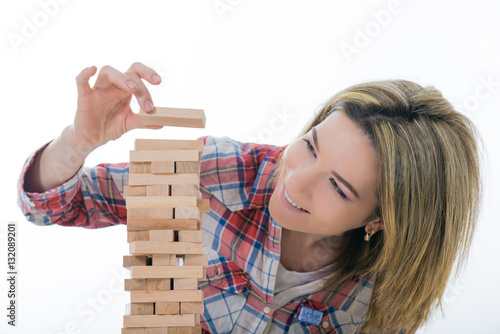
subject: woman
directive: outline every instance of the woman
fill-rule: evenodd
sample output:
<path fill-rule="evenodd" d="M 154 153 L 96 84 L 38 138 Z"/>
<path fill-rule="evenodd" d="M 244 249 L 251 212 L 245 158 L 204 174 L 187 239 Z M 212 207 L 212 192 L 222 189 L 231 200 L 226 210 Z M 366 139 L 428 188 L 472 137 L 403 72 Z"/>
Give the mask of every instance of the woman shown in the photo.
<path fill-rule="evenodd" d="M 210 213 L 204 214 L 203 233 L 204 251 L 210 256 L 206 280 L 200 280 L 199 288 L 204 290 L 205 312 L 201 319 L 202 328 L 208 332 L 374 333 L 415 332 L 428 318 L 434 307 L 439 305 L 455 261 L 460 269 L 466 259 L 477 219 L 481 193 L 476 129 L 466 117 L 456 112 L 436 89 L 401 80 L 362 83 L 345 89 L 331 98 L 295 141 L 284 147 L 243 143 L 226 138 L 202 137 L 206 147 L 201 160 L 200 188 L 204 198 L 210 198 Z M 28 158 L 19 180 L 19 205 L 28 219 L 38 225 L 56 224 L 94 228 L 126 223 L 127 214 L 122 194 L 128 178 L 128 163 L 99 165 L 93 168 L 82 168 L 85 157 L 94 149 L 134 128 L 159 128 L 143 125 L 130 108 L 131 95 L 135 95 L 141 107 L 148 112 L 154 106 L 142 79 L 156 85 L 162 81 L 152 69 L 140 63 L 135 63 L 124 74 L 107 65 L 101 69 L 93 88 L 87 82 L 98 70 L 94 67 L 86 68 L 77 76 L 78 106 L 74 124 L 66 128 L 58 138 L 43 146 Z"/>

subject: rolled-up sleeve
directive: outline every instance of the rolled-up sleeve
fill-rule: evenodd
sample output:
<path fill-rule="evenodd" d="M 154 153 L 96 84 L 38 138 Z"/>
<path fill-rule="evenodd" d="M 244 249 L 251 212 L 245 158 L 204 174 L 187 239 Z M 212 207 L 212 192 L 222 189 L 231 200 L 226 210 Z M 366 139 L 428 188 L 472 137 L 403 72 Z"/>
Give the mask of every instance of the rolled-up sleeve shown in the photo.
<path fill-rule="evenodd" d="M 51 225 L 76 226 L 93 229 L 120 224 L 126 224 L 126 218 L 127 214 L 123 192 L 124 187 L 128 184 L 129 163 L 105 163 L 92 167 L 80 167 L 74 176 L 62 184 L 42 193 L 29 192 L 25 191 L 25 184 L 26 174 L 36 158 L 45 148 L 49 142 L 32 153 L 25 162 L 18 180 L 18 204 L 28 221 L 41 226 Z"/>

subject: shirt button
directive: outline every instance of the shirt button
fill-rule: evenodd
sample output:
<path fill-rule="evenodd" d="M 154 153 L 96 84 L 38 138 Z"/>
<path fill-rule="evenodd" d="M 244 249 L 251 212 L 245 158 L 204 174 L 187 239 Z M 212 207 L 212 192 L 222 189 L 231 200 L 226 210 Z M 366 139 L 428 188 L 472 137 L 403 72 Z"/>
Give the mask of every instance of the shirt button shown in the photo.
<path fill-rule="evenodd" d="M 264 309 L 264 313 L 268 313 L 270 310 L 270 308 L 266 306 Z"/>
<path fill-rule="evenodd" d="M 329 325 L 328 321 L 324 321 L 322 324 L 323 329 L 324 328 L 327 328 Z"/>

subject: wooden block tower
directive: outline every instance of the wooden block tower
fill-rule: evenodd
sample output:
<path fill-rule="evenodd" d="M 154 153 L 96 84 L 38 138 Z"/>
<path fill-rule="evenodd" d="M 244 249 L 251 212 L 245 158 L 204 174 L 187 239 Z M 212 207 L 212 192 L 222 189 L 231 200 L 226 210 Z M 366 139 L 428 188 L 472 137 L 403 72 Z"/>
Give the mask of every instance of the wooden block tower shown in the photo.
<path fill-rule="evenodd" d="M 200 171 L 200 158 L 204 148 L 203 140 L 156 140 L 136 139 L 134 150 L 130 151 L 129 185 L 124 189 L 127 211 L 127 237 L 130 249 L 129 254 L 124 256 L 123 265 L 131 271 L 130 279 L 125 279 L 125 291 L 130 291 L 130 302 L 127 306 L 121 334 L 176 334 L 201 333 L 200 316 L 204 311 L 203 292 L 198 289 L 198 279 L 205 278 L 205 268 L 208 264 L 207 254 L 203 254 L 201 229 L 202 213 L 209 212 L 209 200 L 202 199 L 199 189 Z M 205 127 L 205 118 L 203 110 L 193 109 L 156 108 L 152 113 L 139 112 L 142 122 L 146 125 L 161 125 L 195 127 Z"/>

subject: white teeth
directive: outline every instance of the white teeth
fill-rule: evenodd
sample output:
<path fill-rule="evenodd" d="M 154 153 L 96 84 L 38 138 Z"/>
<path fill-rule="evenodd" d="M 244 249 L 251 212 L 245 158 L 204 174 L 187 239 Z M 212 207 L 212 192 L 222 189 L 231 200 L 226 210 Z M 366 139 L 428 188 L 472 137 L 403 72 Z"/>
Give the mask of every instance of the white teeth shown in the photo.
<path fill-rule="evenodd" d="M 288 201 L 291 204 L 295 207 L 301 210 L 306 211 L 294 202 L 293 201 L 289 196 L 285 188 L 285 197 Z"/>

